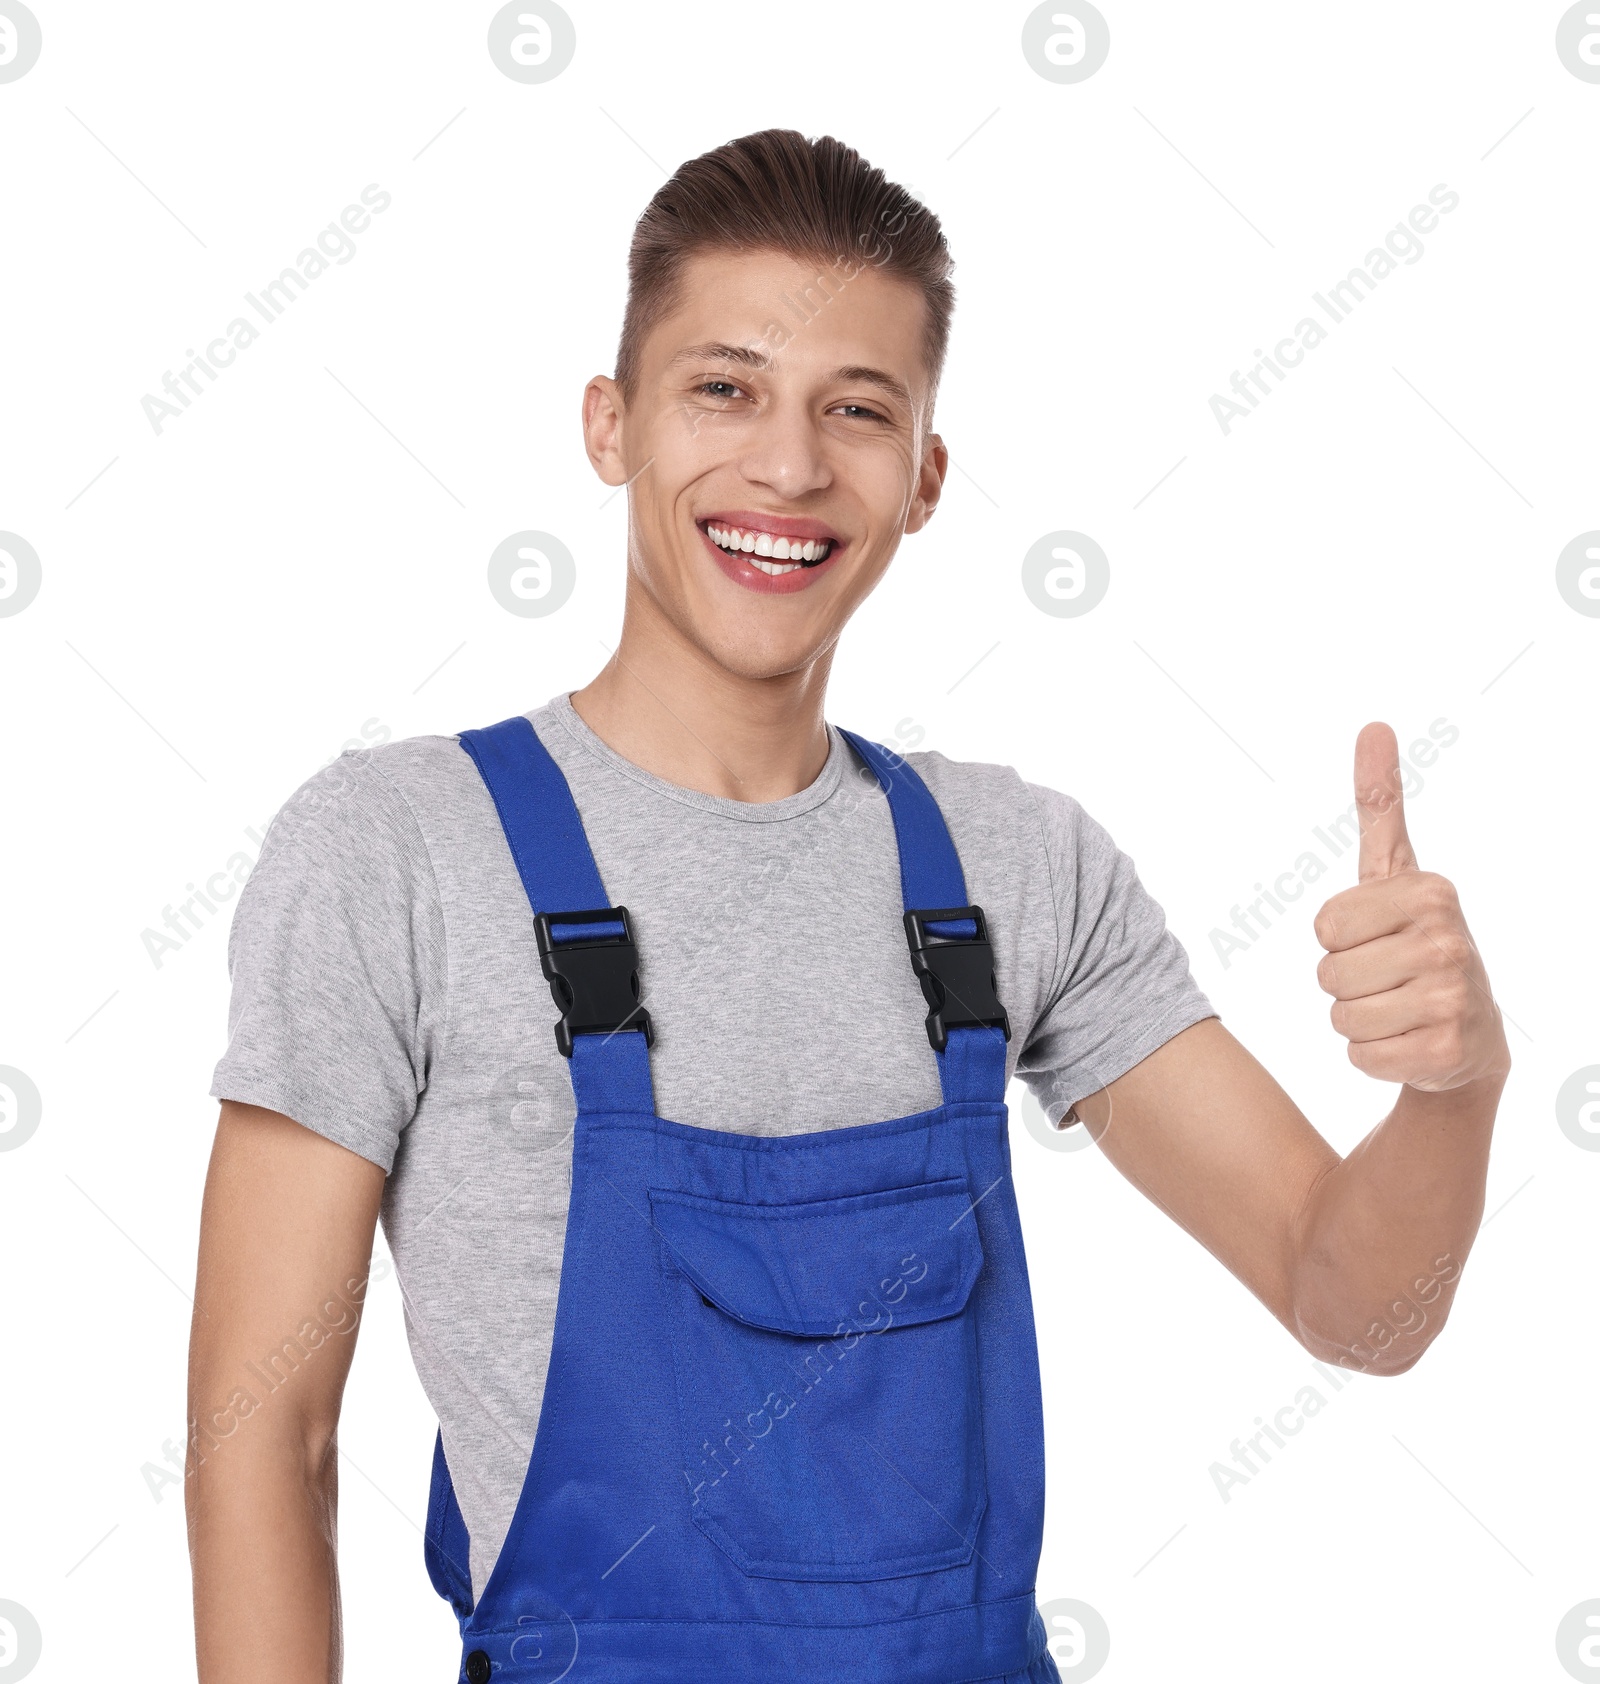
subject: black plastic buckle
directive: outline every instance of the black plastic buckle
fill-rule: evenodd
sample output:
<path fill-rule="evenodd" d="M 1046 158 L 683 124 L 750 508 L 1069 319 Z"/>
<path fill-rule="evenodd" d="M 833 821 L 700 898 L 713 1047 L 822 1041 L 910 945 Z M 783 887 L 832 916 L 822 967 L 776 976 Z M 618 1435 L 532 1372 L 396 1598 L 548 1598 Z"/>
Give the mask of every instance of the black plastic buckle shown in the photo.
<path fill-rule="evenodd" d="M 945 1050 L 948 1028 L 964 1026 L 1000 1026 L 1007 1042 L 1010 1038 L 1009 1019 L 998 997 L 992 949 L 983 912 L 978 906 L 956 908 L 907 910 L 903 917 L 913 966 L 930 1009 L 926 1019 L 927 1035 L 936 1053 Z M 976 924 L 974 937 L 941 935 L 928 929 L 927 925 L 967 919 Z"/>
<path fill-rule="evenodd" d="M 557 1046 L 565 1058 L 573 1056 L 573 1037 L 578 1034 L 642 1030 L 647 1047 L 653 1045 L 653 1026 L 648 1012 L 641 1006 L 636 949 L 627 908 L 621 906 L 594 910 L 535 914 L 535 929 L 541 966 L 561 1015 L 554 1027 Z M 622 934 L 602 934 L 589 939 L 554 940 L 552 925 L 562 926 L 621 922 Z"/>

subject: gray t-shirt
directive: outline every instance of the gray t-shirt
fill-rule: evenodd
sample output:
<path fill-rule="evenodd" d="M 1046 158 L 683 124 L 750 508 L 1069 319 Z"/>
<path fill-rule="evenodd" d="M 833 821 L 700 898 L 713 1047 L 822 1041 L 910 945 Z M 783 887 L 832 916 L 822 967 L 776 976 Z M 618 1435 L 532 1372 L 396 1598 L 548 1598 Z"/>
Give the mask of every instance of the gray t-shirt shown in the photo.
<path fill-rule="evenodd" d="M 230 1039 L 210 1092 L 280 1112 L 390 1171 L 382 1210 L 419 1377 L 435 1409 L 470 1540 L 473 1583 L 481 1593 L 516 1506 L 539 1416 L 561 1269 L 575 1106 L 528 905 L 485 785 L 455 738 L 429 735 L 348 753 L 303 785 L 277 816 L 233 916 Z M 810 788 L 772 803 L 743 803 L 677 787 L 623 759 L 594 734 L 562 695 L 529 716 L 571 786 L 608 894 L 633 916 L 642 990 L 657 1033 L 651 1058 L 658 1113 L 689 1125 L 776 1136 L 891 1118 L 938 1105 L 942 1096 L 901 925 L 901 891 L 891 814 L 876 781 L 835 730 L 825 767 Z M 1024 782 L 1012 768 L 909 754 L 942 809 L 994 944 L 999 991 L 1012 1022 L 1007 1071 L 1026 1080 L 1053 1120 L 1213 1010 L 1192 979 L 1184 951 L 1111 838 L 1070 797 Z"/>

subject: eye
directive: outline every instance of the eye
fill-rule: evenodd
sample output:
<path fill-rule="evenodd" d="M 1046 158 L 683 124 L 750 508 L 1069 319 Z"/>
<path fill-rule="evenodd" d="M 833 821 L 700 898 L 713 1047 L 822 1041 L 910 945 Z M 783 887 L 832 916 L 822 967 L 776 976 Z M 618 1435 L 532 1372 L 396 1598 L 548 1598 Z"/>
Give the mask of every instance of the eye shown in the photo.
<path fill-rule="evenodd" d="M 700 393 L 720 401 L 727 401 L 742 394 L 742 389 L 730 381 L 713 379 L 701 383 L 697 389 Z"/>
<path fill-rule="evenodd" d="M 836 411 L 845 415 L 851 419 L 860 419 L 883 422 L 887 419 L 883 414 L 864 404 L 847 403 L 836 406 Z"/>

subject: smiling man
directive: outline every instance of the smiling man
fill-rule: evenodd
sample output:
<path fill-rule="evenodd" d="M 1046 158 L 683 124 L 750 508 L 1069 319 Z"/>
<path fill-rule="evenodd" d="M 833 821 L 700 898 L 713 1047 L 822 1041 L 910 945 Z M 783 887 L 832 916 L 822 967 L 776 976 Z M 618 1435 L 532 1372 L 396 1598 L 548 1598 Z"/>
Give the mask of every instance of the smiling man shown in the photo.
<path fill-rule="evenodd" d="M 616 654 L 587 686 L 487 728 L 393 743 L 335 761 L 280 812 L 234 917 L 230 1040 L 211 1091 L 223 1102 L 205 1198 L 192 1353 L 189 1499 L 202 1684 L 323 1684 L 341 1664 L 335 1538 L 337 1420 L 354 1337 L 318 1306 L 360 1301 L 379 1214 L 396 1264 L 416 1369 L 440 1422 L 426 1532 L 427 1569 L 462 1625 L 461 1680 L 1038 1684 L 1059 1678 L 1033 1597 L 1044 1519 L 1044 1408 L 1002 1095 L 1019 1074 L 1061 1126 L 1085 1125 L 1120 1171 L 1218 1258 L 1314 1356 L 1381 1376 L 1407 1370 L 1439 1331 L 1481 1217 L 1491 1128 L 1509 1060 L 1497 1010 L 1450 884 L 1418 868 L 1402 820 L 1393 732 L 1368 725 L 1355 746 L 1362 879 L 1319 912 L 1320 979 L 1356 1066 L 1400 1088 L 1385 1118 L 1343 1160 L 1217 1018 L 1129 861 L 1075 801 L 1000 766 L 894 753 L 827 722 L 824 695 L 839 635 L 898 550 L 935 512 L 949 459 L 931 420 L 953 303 L 949 253 L 935 217 L 843 144 L 771 130 L 685 164 L 637 225 L 617 369 L 584 392 L 583 434 L 600 479 L 629 489 L 626 611 Z"/>

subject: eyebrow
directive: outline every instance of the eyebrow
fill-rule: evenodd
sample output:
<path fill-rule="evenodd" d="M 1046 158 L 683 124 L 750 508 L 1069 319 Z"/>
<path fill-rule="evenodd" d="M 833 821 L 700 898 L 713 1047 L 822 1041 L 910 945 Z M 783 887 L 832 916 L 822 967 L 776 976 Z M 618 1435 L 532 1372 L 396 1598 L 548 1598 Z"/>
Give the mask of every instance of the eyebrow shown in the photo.
<path fill-rule="evenodd" d="M 850 365 L 836 371 L 836 377 L 849 381 L 859 381 L 875 385 L 907 406 L 912 407 L 911 394 L 903 382 L 885 371 L 858 365 Z"/>
<path fill-rule="evenodd" d="M 762 351 L 752 347 L 719 342 L 710 342 L 684 348 L 672 358 L 673 364 L 692 362 L 720 362 L 756 370 L 766 370 L 772 366 L 772 359 Z M 912 396 L 904 382 L 886 371 L 863 365 L 846 365 L 834 371 L 833 378 L 848 381 L 857 381 L 874 385 L 909 408 L 913 406 Z"/>
<path fill-rule="evenodd" d="M 702 361 L 726 362 L 757 369 L 764 369 L 771 366 L 771 360 L 766 354 L 750 346 L 740 346 L 719 342 L 708 343 L 687 347 L 676 354 L 672 360 L 673 364 Z"/>

